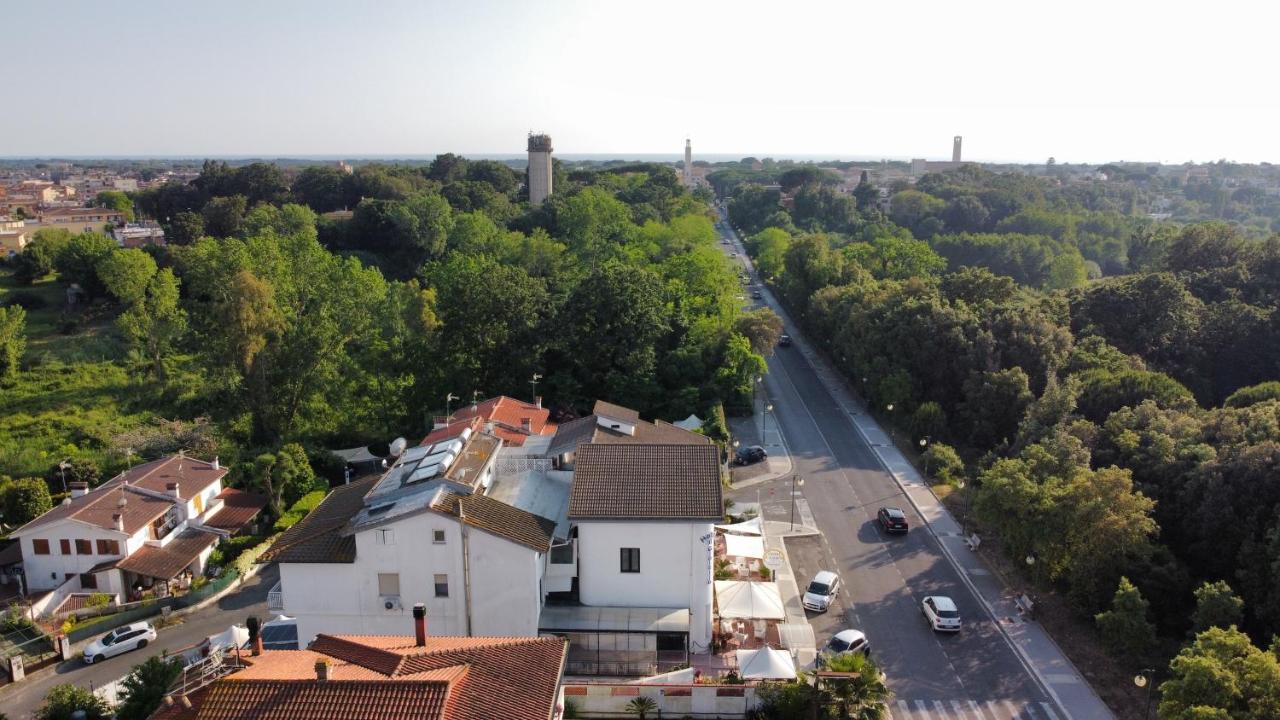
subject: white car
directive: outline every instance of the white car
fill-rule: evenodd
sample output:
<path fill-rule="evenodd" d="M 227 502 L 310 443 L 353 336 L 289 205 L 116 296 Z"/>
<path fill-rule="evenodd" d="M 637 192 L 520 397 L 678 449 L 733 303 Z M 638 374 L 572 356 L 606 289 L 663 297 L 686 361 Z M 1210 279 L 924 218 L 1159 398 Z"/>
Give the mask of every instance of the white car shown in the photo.
<path fill-rule="evenodd" d="M 839 592 L 840 586 L 840 579 L 834 572 L 826 571 L 821 571 L 816 574 L 807 587 L 802 599 L 802 603 L 805 608 L 817 612 L 826 612 L 829 608 L 831 602 Z"/>
<path fill-rule="evenodd" d="M 147 622 L 138 622 L 117 628 L 86 646 L 83 655 L 84 663 L 89 664 L 96 663 L 126 652 L 146 647 L 148 643 L 155 640 L 157 635 L 153 626 Z"/>
<path fill-rule="evenodd" d="M 846 629 L 833 636 L 822 650 L 822 656 L 827 657 L 845 653 L 858 652 L 870 656 L 871 646 L 864 633 L 855 629 Z"/>
<path fill-rule="evenodd" d="M 925 598 L 922 603 L 922 612 L 932 628 L 937 631 L 958 632 L 961 628 L 961 620 L 959 612 L 955 604 L 948 596 L 930 596 Z"/>

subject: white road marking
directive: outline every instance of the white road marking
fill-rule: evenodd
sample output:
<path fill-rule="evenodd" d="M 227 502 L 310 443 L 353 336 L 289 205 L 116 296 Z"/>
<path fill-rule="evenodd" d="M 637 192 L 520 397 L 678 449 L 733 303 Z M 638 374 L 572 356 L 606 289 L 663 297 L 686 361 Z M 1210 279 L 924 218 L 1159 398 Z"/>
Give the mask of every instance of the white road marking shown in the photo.
<path fill-rule="evenodd" d="M 949 720 L 949 717 L 943 702 L 935 699 L 934 703 L 935 711 L 942 720 Z"/>
<path fill-rule="evenodd" d="M 926 702 L 922 700 L 917 700 L 916 703 L 917 708 L 920 714 L 925 720 L 929 720 L 930 716 Z"/>
<path fill-rule="evenodd" d="M 1050 704 L 1045 702 L 1041 702 L 1040 706 L 1043 712 L 1047 715 L 1050 720 L 1059 720 L 1059 717 Z"/>
<path fill-rule="evenodd" d="M 897 703 L 902 720 L 911 720 L 911 712 L 909 706 L 905 700 L 898 700 Z"/>

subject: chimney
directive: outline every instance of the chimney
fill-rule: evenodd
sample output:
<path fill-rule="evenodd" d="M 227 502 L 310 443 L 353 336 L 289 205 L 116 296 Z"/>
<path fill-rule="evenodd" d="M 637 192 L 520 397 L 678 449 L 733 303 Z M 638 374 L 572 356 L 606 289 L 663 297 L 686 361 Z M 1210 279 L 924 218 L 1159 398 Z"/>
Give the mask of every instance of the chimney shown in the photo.
<path fill-rule="evenodd" d="M 260 622 L 257 617 L 249 617 L 246 621 L 246 626 L 249 632 L 252 656 L 261 656 L 263 652 L 263 642 L 261 637 Z"/>
<path fill-rule="evenodd" d="M 322 682 L 330 680 L 330 666 L 327 660 L 316 660 L 315 666 L 316 680 Z"/>
<path fill-rule="evenodd" d="M 216 471 L 220 469 L 220 464 L 218 456 L 215 457 L 212 463 L 212 469 Z"/>
<path fill-rule="evenodd" d="M 523 417 L 521 420 L 521 428 L 524 433 L 528 434 L 532 434 L 531 425 L 531 418 Z"/>
<path fill-rule="evenodd" d="M 175 498 L 181 499 L 179 491 L 179 487 L 178 483 L 174 482 L 170 482 L 166 484 L 166 488 L 169 494 Z"/>
<path fill-rule="evenodd" d="M 88 492 L 88 483 L 80 481 L 68 483 L 71 498 L 78 498 L 87 494 Z"/>
<path fill-rule="evenodd" d="M 119 513 L 115 513 L 112 517 L 113 523 L 116 531 L 120 532 L 124 532 L 123 514 Z"/>
<path fill-rule="evenodd" d="M 542 409 L 542 396 L 536 396 L 535 399 L 535 404 L 538 409 Z"/>
<path fill-rule="evenodd" d="M 416 603 L 413 607 L 412 613 L 414 619 L 416 646 L 423 647 L 426 643 L 426 612 L 424 603 Z"/>

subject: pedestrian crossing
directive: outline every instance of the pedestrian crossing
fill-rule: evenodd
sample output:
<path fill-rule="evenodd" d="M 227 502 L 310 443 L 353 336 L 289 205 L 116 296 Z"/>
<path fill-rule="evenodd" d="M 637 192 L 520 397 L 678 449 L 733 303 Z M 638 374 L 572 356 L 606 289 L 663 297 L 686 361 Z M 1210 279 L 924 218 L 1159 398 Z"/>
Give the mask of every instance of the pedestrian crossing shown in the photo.
<path fill-rule="evenodd" d="M 895 720 L 1065 720 L 1064 716 L 1048 702 L 1029 702 L 1002 700 L 988 701 L 967 700 L 896 699 L 889 702 L 890 715 Z"/>

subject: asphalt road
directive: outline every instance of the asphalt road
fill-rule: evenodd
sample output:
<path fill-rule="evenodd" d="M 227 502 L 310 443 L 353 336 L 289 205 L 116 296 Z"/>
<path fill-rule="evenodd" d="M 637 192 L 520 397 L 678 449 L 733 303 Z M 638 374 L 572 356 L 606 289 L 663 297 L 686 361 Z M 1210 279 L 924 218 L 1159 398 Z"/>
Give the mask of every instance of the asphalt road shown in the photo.
<path fill-rule="evenodd" d="M 895 694 L 889 709 L 898 720 L 975 718 L 1055 720 L 1062 717 L 960 577 L 897 485 L 829 394 L 798 347 L 779 348 L 770 359 L 765 385 L 775 410 L 767 422 L 780 428 L 790 451 L 796 473 L 805 481 L 800 491 L 808 504 L 821 535 L 817 540 L 788 542 L 800 583 L 807 584 L 810 574 L 821 569 L 836 570 L 845 586 L 836 605 L 823 617 L 812 619 L 820 646 L 839 629 L 852 626 L 865 632 Z M 734 499 L 743 502 L 760 501 L 768 519 L 787 520 L 791 509 L 789 478 L 735 492 Z M 923 597 L 946 594 L 956 602 L 966 626 L 956 635 L 931 631 L 919 609 Z M 896 506 L 905 511 L 913 528 L 906 536 L 883 535 L 874 519 L 880 506 Z M 721 248 L 739 255 L 736 261 L 748 266 L 743 248 L 736 241 Z M 799 337 L 800 329 L 788 326 L 785 332 Z"/>
<path fill-rule="evenodd" d="M 54 673 L 28 679 L 0 694 L 0 710 L 14 720 L 30 718 L 50 689 L 56 685 L 68 683 L 87 688 L 101 686 L 127 675 L 133 667 L 149 657 L 190 647 L 210 636 L 224 631 L 232 624 L 242 624 L 251 615 L 267 620 L 266 595 L 279 578 L 277 566 L 271 564 L 242 585 L 240 589 L 221 598 L 215 604 L 186 616 L 179 624 L 159 629 L 157 641 L 142 650 L 131 652 L 91 665 L 85 665 L 78 657 L 59 664 Z"/>

